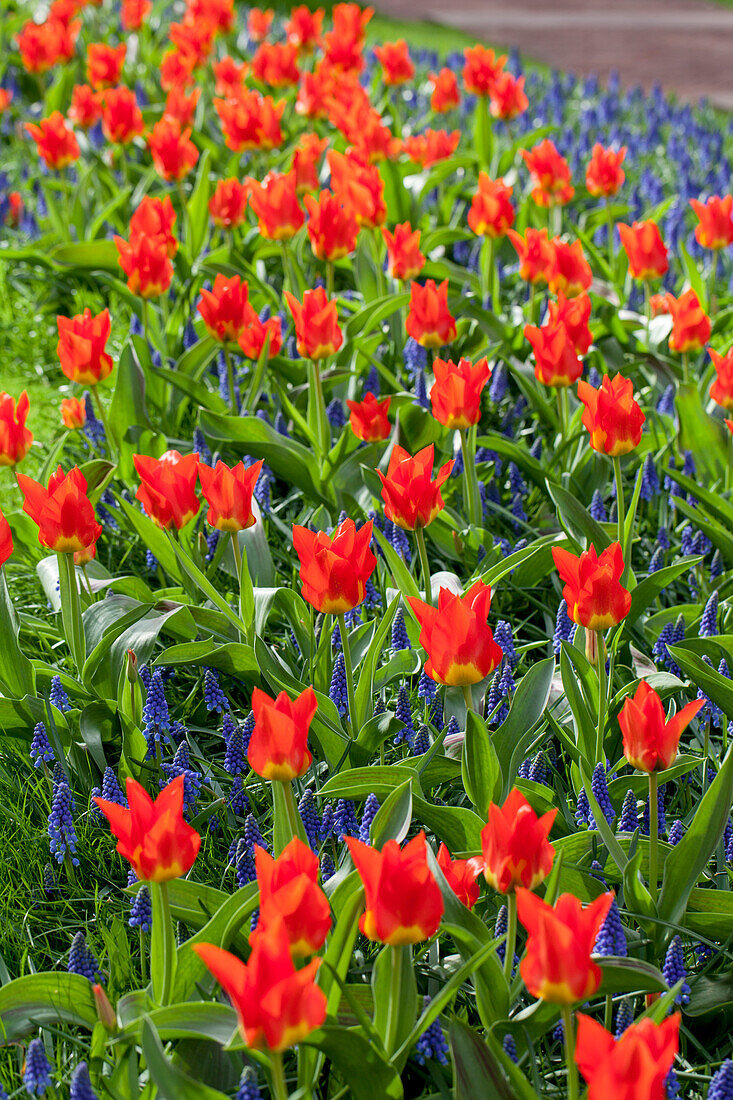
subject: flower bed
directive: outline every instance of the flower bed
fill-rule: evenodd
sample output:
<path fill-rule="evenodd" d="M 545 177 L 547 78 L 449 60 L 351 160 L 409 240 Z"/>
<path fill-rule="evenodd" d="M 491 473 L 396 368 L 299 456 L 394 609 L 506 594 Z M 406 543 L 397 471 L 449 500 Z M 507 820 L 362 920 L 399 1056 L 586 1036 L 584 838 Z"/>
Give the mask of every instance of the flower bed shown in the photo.
<path fill-rule="evenodd" d="M 395 42 L 369 43 L 370 10 L 338 3 L 332 13 L 239 11 L 227 0 L 189 0 L 179 13 L 131 0 L 114 9 L 55 0 L 43 24 L 9 17 L 14 50 L 0 87 L 3 320 L 9 355 L 29 378 L 0 396 L 0 625 L 0 762 L 6 938 L 0 973 L 0 1093 L 120 1098 L 455 1097 L 723 1098 L 733 1094 L 730 1056 L 733 803 L 730 595 L 733 392 L 729 122 L 709 109 L 531 70 L 480 45 L 440 58 Z M 34 440 L 29 424 L 51 392 L 55 427 Z"/>

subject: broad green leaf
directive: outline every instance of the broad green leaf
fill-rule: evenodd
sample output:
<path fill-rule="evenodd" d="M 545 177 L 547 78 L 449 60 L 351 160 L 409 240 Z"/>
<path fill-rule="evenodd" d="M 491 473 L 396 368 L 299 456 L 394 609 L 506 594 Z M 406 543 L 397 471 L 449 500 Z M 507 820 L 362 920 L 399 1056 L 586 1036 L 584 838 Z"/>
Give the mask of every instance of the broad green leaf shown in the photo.
<path fill-rule="evenodd" d="M 489 804 L 495 801 L 502 787 L 502 774 L 497 754 L 486 727 L 486 722 L 471 710 L 467 715 L 467 725 L 462 750 L 462 775 L 464 788 L 474 807 L 482 818 L 488 811 Z"/>
<path fill-rule="evenodd" d="M 499 1043 L 490 1033 L 483 1037 L 456 1017 L 450 1023 L 449 1036 L 454 1073 L 454 1100 L 475 1100 L 479 1097 L 490 1097 L 494 1100 L 538 1100 L 537 1093 L 531 1087 L 524 1074 L 508 1057 Z"/>
<path fill-rule="evenodd" d="M 83 976 L 59 971 L 51 971 L 25 975 L 10 982 L 0 988 L 0 1037 L 5 1044 L 19 1041 L 37 1031 L 38 1027 L 55 1027 L 66 1025 L 91 1031 L 99 1020 L 90 981 Z"/>
<path fill-rule="evenodd" d="M 671 565 L 663 567 L 642 580 L 632 591 L 630 610 L 624 622 L 625 626 L 629 628 L 635 623 L 662 591 L 682 574 L 689 573 L 703 560 L 700 556 L 687 556 Z"/>
<path fill-rule="evenodd" d="M 330 1060 L 346 1084 L 353 1100 L 383 1100 L 403 1100 L 404 1092 L 399 1074 L 374 1044 L 356 1030 L 348 1030 L 338 1026 L 326 1024 L 302 1041 L 304 1045 L 315 1047 Z"/>
<path fill-rule="evenodd" d="M 520 764 L 526 754 L 526 748 L 534 738 L 532 731 L 543 714 L 548 701 L 555 666 L 554 659 L 550 657 L 534 663 L 517 686 L 507 719 L 490 735 L 503 776 L 502 801 L 507 797 L 516 776 Z"/>
<path fill-rule="evenodd" d="M 383 1044 L 387 1056 L 392 1058 L 411 1032 L 418 1014 L 417 987 L 411 945 L 393 947 L 385 945 L 378 954 L 372 970 L 371 983 L 375 1009 L 374 1026 Z"/>
<path fill-rule="evenodd" d="M 142 1047 L 149 1074 L 157 1089 L 157 1096 L 162 1100 L 227 1100 L 225 1094 L 188 1075 L 166 1057 L 161 1040 L 149 1017 L 142 1024 Z"/>
<path fill-rule="evenodd" d="M 0 648 L 0 684 L 5 694 L 15 697 L 21 697 L 28 694 L 35 694 L 35 676 L 32 664 L 26 656 L 19 643 L 20 624 L 12 601 L 8 591 L 4 568 L 0 568 L 0 637 L 2 641 Z"/>

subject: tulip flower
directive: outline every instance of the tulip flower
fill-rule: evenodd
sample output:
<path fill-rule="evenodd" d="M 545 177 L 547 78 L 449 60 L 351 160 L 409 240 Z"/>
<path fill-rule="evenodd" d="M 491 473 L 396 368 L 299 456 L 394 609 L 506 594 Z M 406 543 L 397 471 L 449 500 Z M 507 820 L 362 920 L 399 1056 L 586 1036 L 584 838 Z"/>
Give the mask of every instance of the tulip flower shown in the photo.
<path fill-rule="evenodd" d="M 262 846 L 256 845 L 254 851 L 257 880 L 259 888 L 260 922 L 265 929 L 275 917 L 281 919 L 288 937 L 291 953 L 295 959 L 315 953 L 322 947 L 332 923 L 329 902 L 318 883 L 320 865 L 318 857 L 299 837 L 294 837 L 275 860 Z"/>
<path fill-rule="evenodd" d="M 495 82 L 508 58 L 504 55 L 497 57 L 493 50 L 478 44 L 464 49 L 465 64 L 463 68 L 462 75 L 465 87 L 468 92 L 478 96 L 486 96 L 490 95 Z"/>
<path fill-rule="evenodd" d="M 102 102 L 102 128 L 105 136 L 110 143 L 127 144 L 144 132 L 144 120 L 134 92 L 125 86 L 105 90 Z"/>
<path fill-rule="evenodd" d="M 492 117 L 508 122 L 518 117 L 526 111 L 529 104 L 524 88 L 525 79 L 524 75 L 517 77 L 507 71 L 502 71 L 496 78 L 490 91 L 490 113 Z"/>
<path fill-rule="evenodd" d="M 602 894 L 585 908 L 577 898 L 570 894 L 560 894 L 553 907 L 526 888 L 516 890 L 518 915 L 528 934 L 526 953 L 520 965 L 520 973 L 531 996 L 562 1006 L 570 1006 L 593 996 L 600 984 L 602 975 L 600 967 L 592 961 L 591 956 L 597 935 L 615 896 L 610 892 Z"/>
<path fill-rule="evenodd" d="M 712 196 L 704 203 L 696 199 L 690 199 L 690 204 L 698 218 L 698 224 L 695 229 L 695 238 L 702 247 L 715 251 L 728 247 L 733 241 L 733 195 L 729 194 L 724 197 Z"/>
<path fill-rule="evenodd" d="M 414 530 L 428 526 L 445 505 L 440 490 L 450 475 L 454 461 L 450 461 L 441 467 L 435 479 L 432 480 L 434 448 L 432 444 L 420 451 L 413 457 L 399 445 L 395 445 L 391 453 L 387 474 L 377 471 L 382 483 L 382 494 L 386 517 L 405 530 Z"/>
<path fill-rule="evenodd" d="M 78 142 L 72 130 L 67 127 L 64 117 L 59 111 L 53 111 L 47 118 L 41 119 L 38 125 L 26 123 L 25 128 L 36 143 L 37 150 L 39 155 L 50 169 L 60 170 L 77 160 L 80 154 Z"/>
<path fill-rule="evenodd" d="M 295 324 L 297 348 L 300 355 L 304 358 L 318 360 L 329 357 L 339 350 L 343 342 L 343 336 L 339 327 L 336 300 L 330 300 L 321 286 L 313 290 L 305 290 L 302 304 L 291 294 L 286 291 L 285 296 Z"/>
<path fill-rule="evenodd" d="M 318 163 L 326 147 L 327 141 L 316 134 L 307 134 L 302 135 L 293 153 L 291 169 L 295 176 L 297 194 L 302 195 L 309 191 L 315 191 L 319 190 Z"/>
<path fill-rule="evenodd" d="M 391 400 L 389 396 L 379 401 L 372 392 L 367 392 L 361 402 L 347 399 L 346 404 L 350 411 L 350 426 L 357 438 L 368 443 L 381 441 L 387 438 L 390 434 L 392 427 L 388 418 L 388 412 Z"/>
<path fill-rule="evenodd" d="M 563 292 L 559 290 L 556 302 L 551 300 L 548 304 L 548 322 L 551 327 L 562 324 L 566 329 L 577 355 L 581 356 L 586 354 L 592 343 L 592 335 L 588 325 L 591 312 L 591 301 L 589 296 L 584 293 L 568 299 Z"/>
<path fill-rule="evenodd" d="M 409 222 L 395 225 L 394 232 L 390 232 L 386 227 L 382 227 L 382 234 L 387 250 L 387 273 L 392 278 L 405 281 L 414 279 L 424 267 L 426 260 L 419 247 L 421 233 L 419 229 L 413 229 Z"/>
<path fill-rule="evenodd" d="M 179 123 L 182 128 L 190 126 L 193 120 L 198 102 L 200 97 L 201 89 L 197 88 L 190 95 L 186 94 L 185 89 L 178 87 L 174 87 L 167 93 L 163 118 L 173 120 Z"/>
<path fill-rule="evenodd" d="M 655 222 L 650 220 L 643 222 L 635 222 L 630 226 L 623 223 L 617 223 L 622 245 L 628 257 L 630 274 L 633 278 L 649 282 L 664 275 L 669 267 L 667 248 L 662 240 L 658 227 Z"/>
<path fill-rule="evenodd" d="M 146 236 L 141 236 L 128 242 L 116 235 L 114 240 L 118 253 L 118 261 L 127 278 L 127 286 L 131 293 L 145 300 L 160 296 L 168 290 L 173 277 L 173 268 L 167 251 L 160 241 Z"/>
<path fill-rule="evenodd" d="M 30 406 L 27 391 L 23 390 L 17 401 L 9 394 L 5 392 L 0 393 L 0 466 L 15 466 L 27 455 L 33 440 L 33 433 L 25 426 Z"/>
<path fill-rule="evenodd" d="M 122 0 L 121 13 L 121 23 L 124 30 L 129 31 L 140 30 L 152 9 L 152 5 L 151 0 Z"/>
<path fill-rule="evenodd" d="M 538 817 L 522 793 L 515 786 L 501 807 L 492 802 L 488 808 L 488 823 L 481 832 L 483 860 L 482 870 L 488 884 L 500 893 L 511 894 L 521 887 L 532 891 L 549 875 L 556 851 L 548 839 L 557 811 L 554 809 Z"/>
<path fill-rule="evenodd" d="M 232 99 L 214 99 L 214 106 L 219 116 L 227 147 L 234 152 L 242 152 L 252 150 L 266 151 L 278 147 L 282 144 L 283 138 L 280 121 L 284 108 L 284 102 L 275 104 L 271 97 L 261 95 L 257 91 L 244 88 Z"/>
<path fill-rule="evenodd" d="M 12 554 L 14 548 L 11 529 L 7 519 L 0 509 L 0 568 L 5 564 Z"/>
<path fill-rule="evenodd" d="M 124 42 L 115 48 L 104 43 L 92 43 L 87 47 L 86 60 L 86 74 L 88 82 L 96 89 L 108 88 L 119 83 L 126 56 L 127 47 Z"/>
<path fill-rule="evenodd" d="M 159 459 L 144 455 L 133 455 L 133 461 L 137 472 L 141 479 L 136 495 L 148 515 L 158 527 L 164 530 L 181 529 L 191 521 L 200 509 L 200 501 L 196 494 L 196 485 L 199 467 L 199 457 L 197 453 L 182 456 L 178 451 L 169 450 Z"/>
<path fill-rule="evenodd" d="M 726 410 L 733 410 L 733 346 L 726 354 L 722 355 L 708 347 L 708 352 L 715 368 L 716 376 L 710 388 L 709 395 L 711 399 Z"/>
<path fill-rule="evenodd" d="M 299 559 L 303 598 L 320 612 L 341 616 L 361 603 L 365 596 L 365 587 L 376 566 L 376 558 L 370 548 L 372 533 L 372 520 L 357 530 L 353 520 L 345 519 L 330 537 L 324 532 L 315 532 L 296 524 L 293 528 L 293 544 Z"/>
<path fill-rule="evenodd" d="M 68 118 L 79 127 L 86 130 L 95 124 L 101 118 L 102 104 L 100 94 L 88 85 L 75 85 L 72 91 L 71 104 L 68 111 Z"/>
<path fill-rule="evenodd" d="M 400 39 L 394 42 L 386 42 L 379 46 L 374 46 L 374 53 L 382 68 L 382 78 L 385 86 L 390 87 L 399 86 L 412 80 L 415 73 L 415 67 L 410 57 L 408 45 L 405 39 Z"/>
<path fill-rule="evenodd" d="M 275 918 L 251 936 L 252 949 L 246 965 L 229 952 L 211 944 L 199 943 L 193 945 L 193 949 L 228 995 L 237 1014 L 240 1033 L 248 1047 L 280 1052 L 299 1043 L 324 1022 L 327 1008 L 326 996 L 313 980 L 321 960 L 315 959 L 297 971 L 292 959 L 287 932 L 282 920 Z"/>
<path fill-rule="evenodd" d="M 597 389 L 584 380 L 578 382 L 578 396 L 585 406 L 582 422 L 590 434 L 590 445 L 595 450 L 613 457 L 628 453 L 640 444 L 645 415 L 633 397 L 633 382 L 617 374 L 612 378 L 607 375 L 603 376 L 601 384 Z"/>
<path fill-rule="evenodd" d="M 48 18 L 45 22 L 38 24 L 32 20 L 26 21 L 16 36 L 16 40 L 24 68 L 27 72 L 39 74 L 46 72 L 60 61 L 69 61 L 74 53 L 76 39 L 81 26 L 80 21 L 63 22 L 59 19 Z"/>
<path fill-rule="evenodd" d="M 266 341 L 268 342 L 267 359 L 279 354 L 282 346 L 282 328 L 280 316 L 270 317 L 262 321 L 250 305 L 247 312 L 247 325 L 240 335 L 238 341 L 239 348 L 245 358 L 258 361 L 263 352 Z"/>
<path fill-rule="evenodd" d="M 428 279 L 424 286 L 412 281 L 410 292 L 410 305 L 406 325 L 407 334 L 417 341 L 422 346 L 428 348 L 437 348 L 452 342 L 456 336 L 456 323 L 448 308 L 447 298 L 448 292 L 448 279 L 444 280 L 438 287 L 433 280 Z"/>
<path fill-rule="evenodd" d="M 208 204 L 211 218 L 215 225 L 222 229 L 232 229 L 245 222 L 248 196 L 248 189 L 235 178 L 218 181 L 214 193 Z"/>
<path fill-rule="evenodd" d="M 504 237 L 514 223 L 515 211 L 511 203 L 513 188 L 505 184 L 503 180 L 492 180 L 487 173 L 482 171 L 478 178 L 478 191 L 474 194 L 468 216 L 468 224 L 475 234 L 492 238 Z"/>
<path fill-rule="evenodd" d="M 672 331 L 669 338 L 669 348 L 684 355 L 690 351 L 699 351 L 707 343 L 711 333 L 711 322 L 702 307 L 694 288 L 690 288 L 677 299 L 668 292 L 666 299 L 673 321 Z"/>
<path fill-rule="evenodd" d="M 532 346 L 535 360 L 535 377 L 544 385 L 555 388 L 567 387 L 575 383 L 581 376 L 583 367 L 577 353 L 572 339 L 565 325 L 552 320 L 541 327 L 526 324 L 523 333 Z"/>
<path fill-rule="evenodd" d="M 63 425 L 70 431 L 82 428 L 86 420 L 86 411 L 84 402 L 77 398 L 64 398 L 61 403 L 61 415 Z"/>
<path fill-rule="evenodd" d="M 359 928 L 368 939 L 393 946 L 405 946 L 429 939 L 438 929 L 443 914 L 444 904 L 440 889 L 428 865 L 425 833 L 422 831 L 402 848 L 394 839 L 387 840 L 381 851 L 352 837 L 344 838 L 365 889 L 365 912 L 360 919 Z"/>
<path fill-rule="evenodd" d="M 308 729 L 318 706 L 313 688 L 309 687 L 292 701 L 286 692 L 281 692 L 274 700 L 258 688 L 254 689 L 252 695 L 252 707 L 255 723 L 249 743 L 247 755 L 249 764 L 256 773 L 266 779 L 286 784 L 306 773 L 312 761 L 312 755 L 307 747 Z"/>
<path fill-rule="evenodd" d="M 598 556 L 593 545 L 578 556 L 560 547 L 553 547 L 552 552 L 554 561 L 561 578 L 565 583 L 563 594 L 571 620 L 589 630 L 602 631 L 622 621 L 629 612 L 632 594 L 619 583 L 624 570 L 624 564 L 621 545 L 615 541 Z"/>
<path fill-rule="evenodd" d="M 638 770 L 649 773 L 670 768 L 677 756 L 680 736 L 704 704 L 704 699 L 697 699 L 687 704 L 671 718 L 665 719 L 663 704 L 657 692 L 645 681 L 641 681 L 633 697 L 627 698 L 619 714 L 619 723 L 623 737 L 623 751 L 630 765 Z"/>
<path fill-rule="evenodd" d="M 578 1014 L 575 1059 L 588 1085 L 588 1100 L 637 1100 L 642 1097 L 646 1100 L 666 1100 L 667 1094 L 665 1083 L 679 1046 L 680 1013 L 675 1013 L 658 1024 L 648 1017 L 630 1025 L 617 1040 L 595 1020 L 583 1014 Z"/>
<path fill-rule="evenodd" d="M 177 253 L 178 243 L 173 231 L 176 220 L 176 215 L 170 197 L 160 199 L 145 195 L 130 219 L 130 241 L 133 245 L 142 238 L 148 238 L 152 246 L 164 253 L 172 260 Z"/>
<path fill-rule="evenodd" d="M 547 282 L 549 268 L 554 259 L 554 251 L 546 229 L 538 230 L 527 227 L 524 238 L 510 227 L 506 232 L 520 259 L 519 273 L 520 278 L 534 286 Z"/>
<path fill-rule="evenodd" d="M 422 169 L 426 169 L 439 162 L 450 158 L 455 152 L 460 139 L 460 131 L 456 130 L 450 132 L 428 128 L 420 134 L 407 137 L 404 141 L 404 151 L 411 161 L 419 165 Z"/>
<path fill-rule="evenodd" d="M 466 429 L 478 423 L 480 416 L 480 407 L 481 395 L 492 374 L 485 357 L 473 364 L 466 358 L 461 358 L 458 364 L 450 360 L 435 359 L 433 365 L 435 380 L 430 392 L 430 397 L 433 414 L 438 421 L 449 429 Z"/>
<path fill-rule="evenodd" d="M 117 852 L 130 863 L 138 878 L 144 882 L 162 883 L 185 875 L 190 869 L 198 854 L 201 838 L 194 828 L 187 823 L 182 817 L 184 778 L 179 775 L 167 785 L 154 801 L 137 781 L 128 777 L 126 791 L 129 808 L 99 797 L 93 798 L 96 804 L 109 821 L 111 831 L 117 839 Z"/>
<path fill-rule="evenodd" d="M 385 220 L 387 211 L 384 199 L 384 182 L 376 166 L 364 161 L 358 154 L 352 153 L 343 154 L 331 149 L 326 156 L 330 172 L 330 185 L 336 198 L 352 211 L 360 228 L 374 229 L 382 225 Z"/>
<path fill-rule="evenodd" d="M 237 93 L 243 88 L 249 67 L 245 61 L 239 64 L 228 55 L 212 65 L 212 69 L 215 79 L 215 94 L 227 98 L 236 98 Z"/>
<path fill-rule="evenodd" d="M 437 862 L 448 884 L 463 905 L 470 909 L 475 905 L 480 893 L 480 888 L 476 880 L 483 870 L 483 861 L 479 856 L 467 859 L 453 859 L 445 844 L 441 843 L 437 856 Z"/>
<path fill-rule="evenodd" d="M 626 147 L 622 147 L 618 150 L 603 147 L 600 143 L 596 143 L 593 147 L 591 159 L 586 170 L 586 187 L 591 196 L 610 198 L 617 194 L 625 180 L 625 173 L 622 166 L 627 151 Z"/>
<path fill-rule="evenodd" d="M 576 296 L 589 288 L 592 281 L 592 274 L 590 266 L 584 256 L 581 242 L 577 240 L 570 244 L 555 237 L 550 243 L 552 255 L 546 271 L 549 290 L 555 294 L 562 292 L 569 296 Z"/>
<path fill-rule="evenodd" d="M 231 468 L 219 459 L 213 468 L 203 463 L 198 464 L 198 472 L 204 497 L 210 506 L 206 518 L 209 525 L 220 530 L 235 535 L 239 531 L 249 529 L 257 522 L 252 510 L 252 495 L 263 465 L 262 459 L 245 468 L 242 462 Z"/>
<path fill-rule="evenodd" d="M 303 198 L 309 216 L 306 228 L 313 252 L 317 259 L 326 260 L 329 264 L 350 254 L 355 250 L 359 227 L 353 208 L 342 201 L 341 197 L 325 189 L 316 197 L 308 194 Z"/>
<path fill-rule="evenodd" d="M 322 30 L 322 25 L 325 13 L 323 8 L 312 10 L 305 5 L 301 5 L 291 9 L 289 18 L 284 25 L 287 41 L 297 49 L 299 53 L 311 53 L 320 41 Z"/>
<path fill-rule="evenodd" d="M 521 155 L 530 173 L 533 188 L 531 196 L 534 202 L 541 207 L 561 206 L 569 202 L 575 192 L 571 182 L 571 172 L 568 163 L 559 153 L 551 139 L 545 139 L 530 150 L 522 150 Z"/>
<path fill-rule="evenodd" d="M 437 608 L 414 597 L 408 597 L 408 602 L 420 626 L 419 640 L 428 657 L 424 670 L 427 676 L 444 685 L 463 687 L 467 705 L 471 695 L 466 689 L 482 680 L 495 670 L 502 658 L 502 650 L 495 641 L 488 621 L 491 599 L 491 588 L 478 579 L 464 595 L 455 594 L 444 588 L 440 589 Z"/>
<path fill-rule="evenodd" d="M 297 48 L 290 43 L 262 43 L 254 53 L 251 63 L 251 73 L 253 78 L 272 89 L 281 89 L 297 85 L 300 77 L 300 73 L 297 62 Z"/>
<path fill-rule="evenodd" d="M 87 480 L 76 465 L 65 475 L 60 465 L 56 472 L 50 476 L 47 488 L 23 474 L 17 474 L 18 484 L 24 496 L 23 510 L 39 527 L 39 544 L 59 553 L 68 554 L 83 550 L 98 539 L 102 532 L 102 526 L 96 522 L 94 508 L 87 495 Z"/>
<path fill-rule="evenodd" d="M 228 278 L 220 272 L 216 276 L 212 290 L 201 289 L 201 298 L 197 308 L 211 337 L 222 343 L 235 343 L 245 329 L 248 321 L 249 307 L 247 282 L 237 275 Z"/>
<path fill-rule="evenodd" d="M 181 181 L 192 169 L 198 161 L 198 150 L 190 139 L 191 127 L 184 129 L 178 119 L 165 116 L 154 125 L 147 142 L 156 172 L 165 180 Z"/>
<path fill-rule="evenodd" d="M 432 89 L 430 103 L 431 109 L 437 113 L 444 113 L 456 108 L 460 103 L 461 98 L 456 75 L 452 69 L 444 67 L 437 73 L 429 73 L 429 81 Z"/>
<path fill-rule="evenodd" d="M 297 198 L 295 173 L 291 171 L 286 174 L 270 173 L 262 184 L 249 177 L 245 182 L 249 192 L 250 205 L 257 219 L 260 233 L 266 240 L 290 240 L 304 224 L 305 217 Z"/>
<path fill-rule="evenodd" d="M 248 34 L 252 41 L 260 42 L 266 38 L 269 33 L 274 15 L 273 9 L 260 9 L 256 7 L 251 7 L 248 12 L 247 25 Z"/>
<path fill-rule="evenodd" d="M 95 385 L 109 376 L 113 368 L 113 361 L 110 355 L 105 352 L 105 347 L 111 331 L 110 311 L 106 309 L 94 317 L 88 307 L 83 313 L 70 318 L 61 315 L 57 316 L 57 325 L 59 336 L 57 352 L 64 375 L 72 381 L 82 385 Z"/>

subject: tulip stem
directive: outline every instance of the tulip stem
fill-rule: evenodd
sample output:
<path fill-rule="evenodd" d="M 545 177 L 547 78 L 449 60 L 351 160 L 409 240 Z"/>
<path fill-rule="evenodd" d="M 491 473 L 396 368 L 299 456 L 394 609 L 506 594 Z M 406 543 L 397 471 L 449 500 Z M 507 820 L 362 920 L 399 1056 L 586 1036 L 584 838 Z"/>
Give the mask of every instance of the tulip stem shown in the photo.
<path fill-rule="evenodd" d="M 511 891 L 507 896 L 508 921 L 507 934 L 505 942 L 504 969 L 504 975 L 508 985 L 511 983 L 517 931 L 517 903 L 515 891 Z"/>
<path fill-rule="evenodd" d="M 334 290 L 334 261 L 328 260 L 326 267 L 326 291 L 328 299 L 332 298 Z"/>
<path fill-rule="evenodd" d="M 596 640 L 597 662 L 596 666 L 598 681 L 598 720 L 596 750 L 596 763 L 605 764 L 604 740 L 605 728 L 607 693 L 606 670 L 606 651 L 603 631 L 596 631 Z"/>
<path fill-rule="evenodd" d="M 711 315 L 717 310 L 717 304 L 715 290 L 717 277 L 718 259 L 718 250 L 713 250 L 711 264 L 710 279 L 708 297 L 708 310 Z"/>
<path fill-rule="evenodd" d="M 653 770 L 649 775 L 649 892 L 656 906 L 658 879 L 658 811 L 657 788 L 657 774 Z"/>
<path fill-rule="evenodd" d="M 425 590 L 425 601 L 429 606 L 433 606 L 430 571 L 424 532 L 424 528 L 416 527 L 414 532 L 421 564 L 421 568 Z"/>
<path fill-rule="evenodd" d="M 470 685 L 464 684 L 462 687 L 463 694 L 467 712 L 474 711 L 473 700 Z"/>
<path fill-rule="evenodd" d="M 483 286 L 482 286 L 484 301 L 487 301 L 487 307 L 490 312 L 494 312 L 495 307 L 494 296 L 494 284 L 495 280 L 494 276 L 495 266 L 495 241 L 493 237 L 487 236 L 484 241 L 481 254 L 481 273 Z"/>
<path fill-rule="evenodd" d="M 616 488 L 617 518 L 617 539 L 621 548 L 624 564 L 624 571 L 622 577 L 622 583 L 624 583 L 628 572 L 629 564 L 627 560 L 628 555 L 625 543 L 625 501 L 621 465 L 619 456 L 615 455 L 612 459 L 614 471 Z"/>
<path fill-rule="evenodd" d="M 308 423 L 317 441 L 318 450 L 321 462 L 324 460 L 329 448 L 329 424 L 327 416 L 320 372 L 320 363 L 316 360 L 310 360 L 309 365 L 309 400 Z"/>
<path fill-rule="evenodd" d="M 463 457 L 467 512 L 469 526 L 478 526 L 480 521 L 479 510 L 479 489 L 475 461 L 474 428 L 468 428 L 460 430 L 461 448 Z"/>
<path fill-rule="evenodd" d="M 176 950 L 167 882 L 150 882 L 152 903 L 151 966 L 151 972 L 153 983 L 153 999 L 161 1006 L 165 1006 L 169 1003 L 172 991 L 176 959 Z"/>
<path fill-rule="evenodd" d="M 146 946 L 145 939 L 146 935 L 142 927 L 139 930 L 140 961 L 142 982 L 143 989 L 147 984 L 147 969 Z"/>
<path fill-rule="evenodd" d="M 608 238 L 607 242 L 608 246 L 608 257 L 611 283 L 613 284 L 614 280 L 614 268 L 615 264 L 614 247 L 614 221 L 612 212 L 610 196 L 606 198 L 606 209 Z"/>
<path fill-rule="evenodd" d="M 241 549 L 239 543 L 238 532 L 232 531 L 230 533 L 233 552 L 237 575 L 238 580 L 241 586 L 242 558 Z"/>
<path fill-rule="evenodd" d="M 226 366 L 231 408 L 233 414 L 237 415 L 237 404 L 235 386 L 235 379 L 233 365 L 228 347 L 225 343 L 223 346 L 223 352 Z"/>
<path fill-rule="evenodd" d="M 683 383 L 687 384 L 690 380 L 689 375 L 689 358 L 688 353 L 682 353 L 682 379 Z"/>
<path fill-rule="evenodd" d="M 570 1006 L 563 1005 L 561 1011 L 563 1023 L 565 1055 L 566 1060 L 568 1089 L 567 1090 L 568 1100 L 578 1100 L 579 1094 L 579 1085 L 577 1065 L 575 1058 L 575 1040 L 573 1015 Z"/>
<path fill-rule="evenodd" d="M 78 673 L 81 673 L 86 657 L 84 628 L 81 612 L 78 584 L 73 552 L 63 553 L 59 552 L 57 556 L 58 564 L 62 623 L 65 637 Z"/>
<path fill-rule="evenodd" d="M 288 1094 L 287 1084 L 284 1069 L 282 1053 L 277 1051 L 271 1053 L 270 1068 L 273 1100 L 287 1100 Z"/>
<path fill-rule="evenodd" d="M 353 738 L 356 733 L 356 711 L 354 685 L 353 664 L 344 613 L 339 613 L 338 618 L 347 685 L 348 712 L 348 725 Z"/>

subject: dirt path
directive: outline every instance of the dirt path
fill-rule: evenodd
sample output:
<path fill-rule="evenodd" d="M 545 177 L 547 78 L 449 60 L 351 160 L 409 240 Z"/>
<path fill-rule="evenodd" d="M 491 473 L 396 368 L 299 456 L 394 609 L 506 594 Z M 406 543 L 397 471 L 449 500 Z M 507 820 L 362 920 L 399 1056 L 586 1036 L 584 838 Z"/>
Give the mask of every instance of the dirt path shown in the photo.
<path fill-rule="evenodd" d="M 698 2 L 675 0 L 562 0 L 517 0 L 516 5 L 496 0 L 457 0 L 454 6 L 442 0 L 375 0 L 375 6 L 385 13 L 401 19 L 423 18 L 450 25 L 502 46 L 516 46 L 527 55 L 558 68 L 582 74 L 597 73 L 604 79 L 616 68 L 625 84 L 659 85 L 689 101 L 705 97 L 720 106 L 733 110 L 733 9 Z"/>

